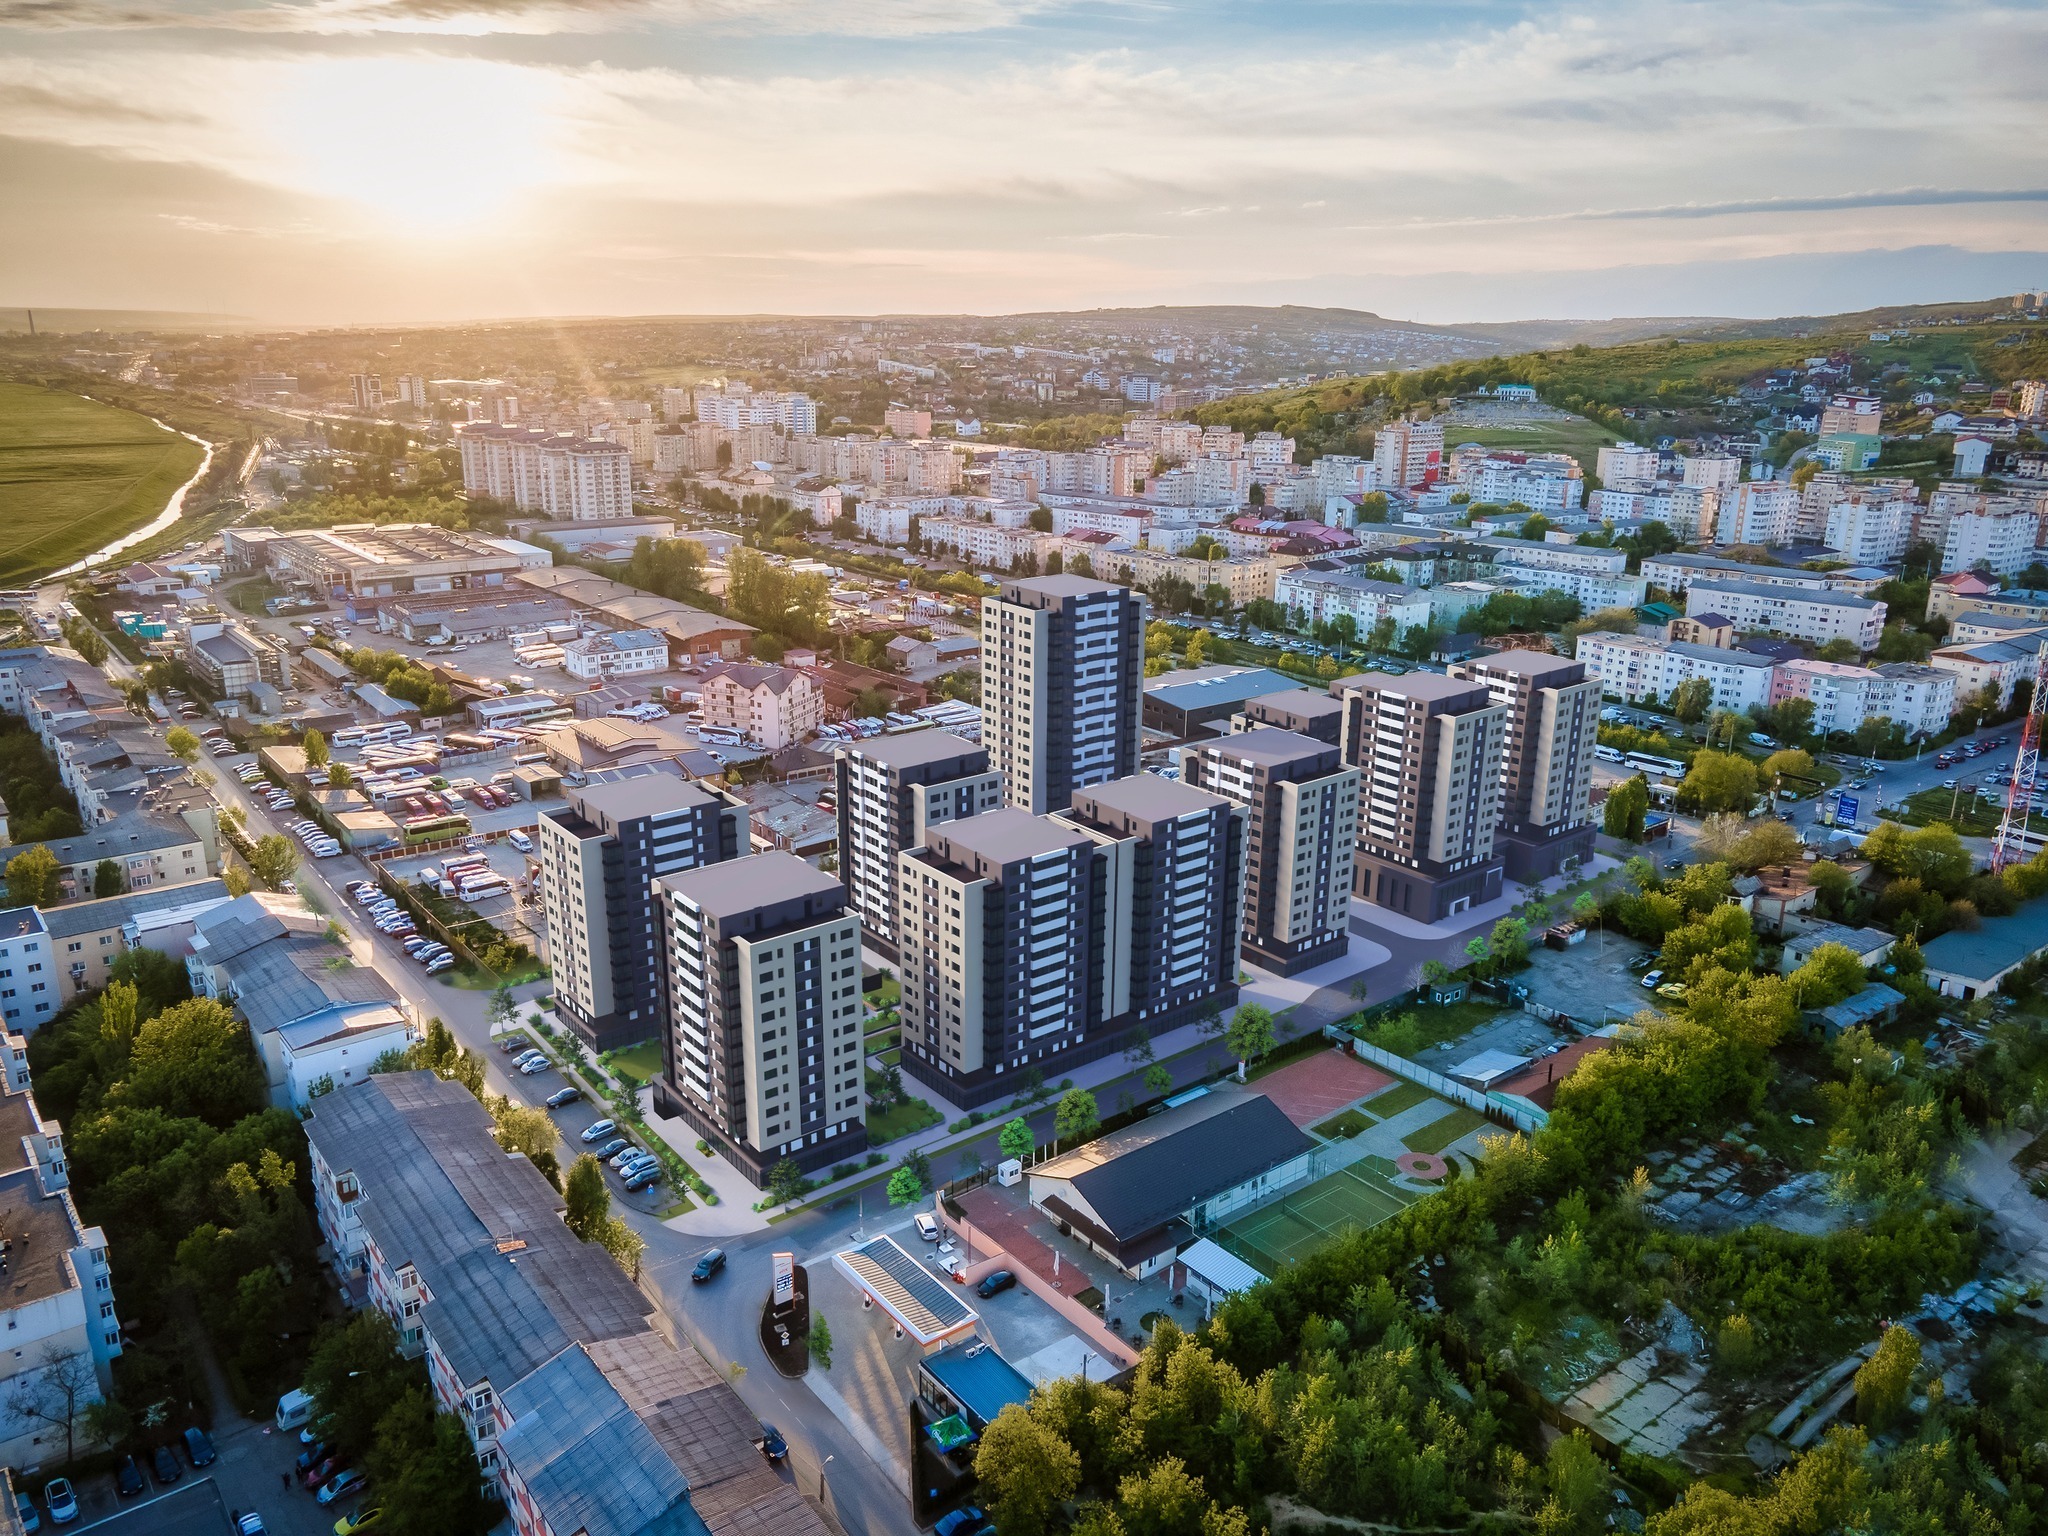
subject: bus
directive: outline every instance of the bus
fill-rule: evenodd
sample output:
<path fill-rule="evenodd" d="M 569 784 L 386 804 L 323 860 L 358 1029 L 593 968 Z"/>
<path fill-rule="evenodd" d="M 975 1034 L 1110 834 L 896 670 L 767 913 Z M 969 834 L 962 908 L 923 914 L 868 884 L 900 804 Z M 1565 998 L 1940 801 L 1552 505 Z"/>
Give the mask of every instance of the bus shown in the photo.
<path fill-rule="evenodd" d="M 1673 778 L 1682 778 L 1686 771 L 1686 765 L 1682 761 L 1636 752 L 1627 754 L 1625 761 L 1628 765 L 1639 769 L 1648 774 L 1659 774 Z"/>
<path fill-rule="evenodd" d="M 421 839 L 448 838 L 466 835 L 470 830 L 471 824 L 468 817 L 460 814 L 440 815 L 428 815 L 409 816 L 400 824 L 407 839 Z"/>

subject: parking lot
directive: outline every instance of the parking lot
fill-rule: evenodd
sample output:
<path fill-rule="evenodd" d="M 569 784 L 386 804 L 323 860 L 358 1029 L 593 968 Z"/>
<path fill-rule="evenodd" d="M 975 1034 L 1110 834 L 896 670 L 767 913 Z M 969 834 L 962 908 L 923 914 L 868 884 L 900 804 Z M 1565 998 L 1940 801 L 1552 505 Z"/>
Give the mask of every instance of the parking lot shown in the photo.
<path fill-rule="evenodd" d="M 1596 932 L 1578 944 L 1557 951 L 1541 945 L 1531 948 L 1528 968 L 1512 977 L 1513 986 L 1526 989 L 1526 1001 L 1533 1006 L 1563 1014 L 1591 1029 L 1624 1022 L 1643 1009 L 1656 1006 L 1654 995 L 1640 985 L 1642 970 L 1630 968 L 1654 952 L 1648 946 L 1620 934 Z"/>
<path fill-rule="evenodd" d="M 582 1153 L 595 1153 L 617 1138 L 631 1143 L 643 1140 L 628 1127 L 602 1134 L 593 1141 L 585 1141 L 582 1134 L 595 1123 L 613 1118 L 609 1106 L 593 1100 L 585 1084 L 568 1079 L 552 1061 L 544 1070 L 528 1074 L 514 1069 L 511 1059 L 528 1049 L 545 1049 L 545 1043 L 523 1029 L 501 1036 L 497 1042 L 514 1095 L 529 1104 L 545 1108 L 547 1099 L 565 1088 L 578 1088 L 580 1096 L 563 1106 L 548 1110 L 564 1142 L 557 1155 L 564 1170 Z M 620 1174 L 607 1165 L 606 1180 L 615 1204 L 658 1216 L 677 1201 L 677 1193 L 665 1180 L 643 1190 L 628 1191 Z"/>

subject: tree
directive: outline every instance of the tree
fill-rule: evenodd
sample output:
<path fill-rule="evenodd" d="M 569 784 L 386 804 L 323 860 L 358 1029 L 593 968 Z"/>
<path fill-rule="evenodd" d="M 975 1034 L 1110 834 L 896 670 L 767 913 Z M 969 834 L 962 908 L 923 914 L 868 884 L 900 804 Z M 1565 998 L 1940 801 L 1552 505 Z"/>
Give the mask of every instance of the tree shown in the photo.
<path fill-rule="evenodd" d="M 586 1153 L 576 1158 L 564 1180 L 565 1225 L 584 1242 L 597 1240 L 610 1213 L 610 1198 L 602 1167 L 593 1155 Z"/>
<path fill-rule="evenodd" d="M 65 1447 L 64 1462 L 68 1465 L 76 1456 L 76 1435 L 88 1407 L 100 1397 L 97 1375 L 88 1353 L 67 1351 L 54 1340 L 43 1344 L 33 1369 L 16 1374 L 5 1408 L 18 1419 L 46 1424 L 63 1431 Z"/>
<path fill-rule="evenodd" d="M 331 754 L 327 740 L 318 729 L 307 729 L 303 735 L 301 744 L 308 769 L 325 768 L 331 761 Z"/>
<path fill-rule="evenodd" d="M 1748 810 L 1759 791 L 1757 769 L 1749 759 L 1731 752 L 1703 750 L 1696 753 L 1676 794 L 1680 809 L 1702 812 L 1721 810 Z"/>
<path fill-rule="evenodd" d="M 1774 820 L 1762 820 L 1750 824 L 1729 852 L 1729 862 L 1735 867 L 1753 871 L 1767 866 L 1797 864 L 1804 858 L 1804 846 L 1796 832 L 1785 823 Z"/>
<path fill-rule="evenodd" d="M 900 1167 L 891 1174 L 886 1186 L 887 1197 L 892 1207 L 916 1204 L 924 1195 L 924 1185 L 912 1168 Z"/>
<path fill-rule="evenodd" d="M 1610 836 L 1633 842 L 1642 841 L 1650 799 L 1648 784 L 1643 775 L 1636 775 L 1610 789 L 1603 811 L 1603 830 Z"/>
<path fill-rule="evenodd" d="M 9 901 L 14 906 L 48 906 L 56 903 L 60 898 L 62 866 L 47 845 L 37 844 L 10 858 L 5 871 Z"/>
<path fill-rule="evenodd" d="M 117 861 L 110 858 L 100 860 L 95 867 L 93 886 L 93 896 L 97 899 L 105 899 L 121 894 L 126 886 L 124 871 Z"/>
<path fill-rule="evenodd" d="M 1903 1325 L 1895 1324 L 1886 1329 L 1876 1352 L 1854 1375 L 1858 1419 L 1868 1428 L 1883 1429 L 1906 1405 L 1912 1381 L 1921 1364 L 1921 1347 L 1915 1334 Z"/>
<path fill-rule="evenodd" d="M 1839 664 L 1850 664 L 1856 662 L 1862 654 L 1855 643 L 1845 638 L 1838 637 L 1825 642 L 1817 652 L 1817 659 L 1827 662 Z"/>
<path fill-rule="evenodd" d="M 1830 1007 L 1862 990 L 1866 981 L 1864 966 L 1858 956 L 1846 946 L 1827 942 L 1817 947 L 1804 963 L 1791 973 L 1790 980 L 1798 1005 L 1809 1010 Z"/>
<path fill-rule="evenodd" d="M 813 1314 L 806 1348 L 810 1356 L 821 1368 L 830 1371 L 833 1342 L 828 1320 L 821 1314 Z"/>
<path fill-rule="evenodd" d="M 1867 836 L 1861 852 L 1878 868 L 1902 879 L 1916 880 L 1923 887 L 1950 897 L 1961 892 L 1975 872 L 1974 860 L 1953 826 L 1938 823 L 1913 830 L 1885 820 Z"/>
<path fill-rule="evenodd" d="M 1022 1160 L 1029 1157 L 1035 1149 L 1035 1138 L 1026 1120 L 1018 1116 L 1004 1124 L 998 1134 L 999 1149 L 1005 1159 Z"/>
<path fill-rule="evenodd" d="M 801 1169 L 793 1158 L 784 1156 L 770 1168 L 766 1189 L 773 1203 L 786 1205 L 798 1198 L 802 1191 L 803 1179 Z"/>
<path fill-rule="evenodd" d="M 1787 748 L 1772 753 L 1763 760 L 1760 771 L 1767 777 L 1774 778 L 1788 774 L 1800 778 L 1814 777 L 1815 763 L 1810 753 L 1800 748 Z"/>
<path fill-rule="evenodd" d="M 139 1018 L 140 995 L 135 985 L 115 979 L 102 992 L 99 1006 L 100 1024 L 96 1055 L 102 1081 L 114 1081 L 125 1075 Z"/>
<path fill-rule="evenodd" d="M 1227 1048 L 1240 1064 L 1240 1077 L 1247 1063 L 1262 1058 L 1273 1050 L 1276 1044 L 1273 1017 L 1270 1011 L 1260 1004 L 1239 1004 L 1227 1028 L 1225 1036 Z"/>
<path fill-rule="evenodd" d="M 250 883 L 247 870 L 243 865 L 224 860 L 221 875 L 225 889 L 232 898 L 248 894 Z"/>
<path fill-rule="evenodd" d="M 264 1095 L 264 1073 L 250 1042 L 249 1031 L 224 1004 L 210 998 L 195 998 L 170 1006 L 143 1025 L 134 1038 L 127 1076 L 109 1091 L 109 1099 L 134 1108 L 155 1108 L 175 1117 L 190 1116 L 222 1129 L 261 1107 Z"/>
<path fill-rule="evenodd" d="M 1696 676 L 1686 679 L 1674 688 L 1670 701 L 1671 712 L 1682 722 L 1690 725 L 1704 718 L 1713 701 L 1713 684 L 1708 678 Z"/>
<path fill-rule="evenodd" d="M 266 884 L 275 888 L 291 875 L 298 861 L 298 852 L 292 841 L 281 834 L 266 834 L 256 841 L 247 858 L 252 873 Z"/>
<path fill-rule="evenodd" d="M 1503 973 L 1526 962 L 1528 957 L 1528 924 L 1515 917 L 1504 917 L 1496 923 L 1491 933 L 1490 948 L 1492 958 L 1497 970 Z"/>
<path fill-rule="evenodd" d="M 199 738 L 185 726 L 174 726 L 165 734 L 165 747 L 179 760 L 188 764 L 195 762 L 198 758 L 201 750 Z"/>
<path fill-rule="evenodd" d="M 1074 1449 L 1021 1404 L 1006 1405 L 985 1430 L 976 1452 L 975 1467 L 983 1504 L 1004 1536 L 1044 1536 L 1054 1512 L 1079 1486 L 1081 1461 Z"/>
<path fill-rule="evenodd" d="M 1080 1141 L 1092 1137 L 1101 1126 L 1097 1102 L 1093 1094 L 1083 1088 L 1072 1088 L 1063 1095 L 1055 1111 L 1055 1137 L 1062 1141 Z"/>
<path fill-rule="evenodd" d="M 626 1275 L 637 1282 L 646 1245 L 644 1239 L 621 1217 L 608 1217 L 599 1230 L 597 1241 Z"/>
<path fill-rule="evenodd" d="M 501 1148 L 508 1152 L 522 1154 L 537 1163 L 543 1155 L 552 1156 L 559 1134 L 553 1121 L 544 1109 L 507 1099 L 494 1099 L 489 1106 L 494 1122 L 494 1135 Z"/>
<path fill-rule="evenodd" d="M 483 1495 L 472 1442 L 460 1419 L 450 1414 L 436 1412 L 430 1388 L 413 1384 L 386 1411 L 377 1424 L 372 1445 L 363 1460 L 364 1469 L 377 1484 L 377 1499 L 392 1530 L 441 1532 L 445 1536 L 478 1536 L 490 1526 L 497 1507 Z"/>
<path fill-rule="evenodd" d="M 1156 1062 L 1146 1068 L 1143 1078 L 1143 1083 L 1148 1092 L 1156 1096 L 1162 1096 L 1169 1092 L 1173 1085 L 1173 1076 L 1171 1070 L 1163 1063 Z"/>
<path fill-rule="evenodd" d="M 510 1025 L 516 1017 L 517 1006 L 509 984 L 501 984 L 493 993 L 487 1008 L 487 1017 L 492 1034 Z"/>
<path fill-rule="evenodd" d="M 336 790 L 344 790 L 353 787 L 355 781 L 353 772 L 347 763 L 335 761 L 328 765 L 328 788 Z"/>
<path fill-rule="evenodd" d="M 328 1326 L 315 1341 L 304 1375 L 305 1388 L 315 1399 L 315 1431 L 351 1460 L 365 1457 L 376 1440 L 378 1423 L 409 1388 L 414 1368 L 400 1355 L 398 1337 L 388 1317 L 374 1306 L 354 1314 L 346 1323 Z"/>

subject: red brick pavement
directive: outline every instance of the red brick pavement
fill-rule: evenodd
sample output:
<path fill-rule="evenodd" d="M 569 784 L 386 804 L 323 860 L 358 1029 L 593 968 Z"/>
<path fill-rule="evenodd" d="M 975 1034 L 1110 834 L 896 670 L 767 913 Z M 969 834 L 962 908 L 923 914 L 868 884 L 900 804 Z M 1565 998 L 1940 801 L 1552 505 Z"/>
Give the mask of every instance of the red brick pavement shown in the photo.
<path fill-rule="evenodd" d="M 1326 1119 L 1348 1105 L 1388 1087 L 1394 1080 L 1342 1048 L 1335 1047 L 1284 1067 L 1256 1081 L 1256 1091 L 1269 1097 L 1297 1127 L 1306 1128 Z"/>

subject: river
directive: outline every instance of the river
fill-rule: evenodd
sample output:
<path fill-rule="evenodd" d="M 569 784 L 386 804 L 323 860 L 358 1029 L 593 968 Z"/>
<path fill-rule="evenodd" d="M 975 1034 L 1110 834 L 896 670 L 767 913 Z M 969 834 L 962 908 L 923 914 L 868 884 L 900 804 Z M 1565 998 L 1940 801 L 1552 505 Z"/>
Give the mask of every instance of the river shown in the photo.
<path fill-rule="evenodd" d="M 214 444 L 191 433 L 177 433 L 202 447 L 202 460 L 192 476 L 172 493 L 162 513 L 141 528 L 119 538 L 98 551 L 45 579 L 56 580 L 78 573 L 104 561 L 169 527 L 180 518 L 186 495 L 207 473 L 215 453 Z M 153 424 L 167 432 L 176 432 L 167 423 L 152 417 Z"/>

